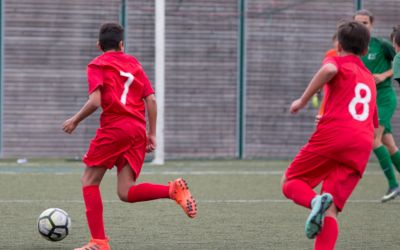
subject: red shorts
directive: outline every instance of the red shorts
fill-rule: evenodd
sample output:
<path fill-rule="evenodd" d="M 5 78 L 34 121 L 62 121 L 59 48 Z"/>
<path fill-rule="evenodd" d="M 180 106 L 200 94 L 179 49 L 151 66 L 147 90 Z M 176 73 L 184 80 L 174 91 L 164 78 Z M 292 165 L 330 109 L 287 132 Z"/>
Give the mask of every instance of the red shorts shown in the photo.
<path fill-rule="evenodd" d="M 98 128 L 95 138 L 91 142 L 89 148 L 82 161 L 89 167 L 105 167 L 109 169 L 117 166 L 119 172 L 125 165 L 129 164 L 133 171 L 135 180 L 138 178 L 144 161 L 147 140 L 145 128 L 129 126 L 125 127 L 126 128 L 116 127 Z"/>
<path fill-rule="evenodd" d="M 313 153 L 307 151 L 301 150 L 287 169 L 285 173 L 287 180 L 298 179 L 303 181 L 313 188 L 314 188 L 322 182 L 322 186 L 321 193 L 330 193 L 333 197 L 334 203 L 340 212 L 361 178 L 360 173 L 356 170 L 347 166 L 342 163 L 332 159 Z"/>

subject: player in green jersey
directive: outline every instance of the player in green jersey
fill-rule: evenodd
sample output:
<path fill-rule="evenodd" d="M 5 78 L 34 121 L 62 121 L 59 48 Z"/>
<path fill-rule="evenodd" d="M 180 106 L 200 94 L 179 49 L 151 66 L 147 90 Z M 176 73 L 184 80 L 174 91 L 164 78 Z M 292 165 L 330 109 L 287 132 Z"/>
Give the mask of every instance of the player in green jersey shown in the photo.
<path fill-rule="evenodd" d="M 378 159 L 384 173 L 388 181 L 389 187 L 387 192 L 382 198 L 382 203 L 395 198 L 400 194 L 400 190 L 398 182 L 396 178 L 393 166 L 393 164 L 400 173 L 400 153 L 392 135 L 391 124 L 391 120 L 397 106 L 397 97 L 391 82 L 391 78 L 393 74 L 392 67 L 392 62 L 395 52 L 390 42 L 384 39 L 371 36 L 368 53 L 362 57 L 362 61 L 374 76 L 377 88 L 377 99 L 379 122 L 379 128 L 375 129 L 374 152 Z M 371 31 L 374 23 L 374 15 L 369 11 L 364 9 L 356 12 L 353 19 L 362 23 Z"/>
<path fill-rule="evenodd" d="M 398 26 L 393 28 L 393 31 L 391 35 L 391 39 L 393 44 L 393 46 L 396 52 L 396 54 L 393 60 L 393 79 L 397 81 L 400 85 L 400 25 Z"/>

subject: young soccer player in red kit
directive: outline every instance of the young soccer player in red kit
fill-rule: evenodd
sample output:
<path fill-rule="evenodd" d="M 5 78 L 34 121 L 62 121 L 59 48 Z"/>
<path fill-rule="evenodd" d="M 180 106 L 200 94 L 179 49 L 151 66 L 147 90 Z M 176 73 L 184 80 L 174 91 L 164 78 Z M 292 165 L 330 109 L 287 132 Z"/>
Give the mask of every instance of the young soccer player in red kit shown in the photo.
<path fill-rule="evenodd" d="M 337 215 L 343 208 L 347 200 L 363 175 L 373 147 L 374 129 L 378 124 L 376 105 L 376 90 L 374 77 L 362 62 L 359 56 L 367 53 L 370 34 L 367 28 L 359 23 L 352 21 L 341 24 L 338 28 L 338 52 L 340 56 L 327 57 L 319 70 L 314 76 L 301 97 L 292 103 L 290 109 L 291 113 L 296 113 L 305 106 L 314 93 L 326 83 L 327 91 L 324 112 L 317 126 L 316 130 L 294 159 L 284 174 L 282 182 L 282 189 L 285 196 L 300 205 L 312 210 L 305 224 L 305 232 L 307 237 L 311 239 L 316 238 L 314 246 L 317 250 L 334 249 L 338 234 Z M 313 189 L 322 182 L 321 195 L 317 194 Z"/>
<path fill-rule="evenodd" d="M 194 218 L 196 214 L 196 203 L 189 191 L 185 181 L 181 178 L 173 181 L 166 185 L 161 185 L 149 183 L 135 183 L 140 173 L 146 152 L 152 152 L 156 146 L 156 121 L 157 111 L 155 95 L 150 83 L 140 64 L 134 57 L 124 53 L 123 40 L 124 29 L 117 23 L 106 23 L 100 27 L 98 46 L 104 53 L 90 62 L 87 67 L 87 75 L 89 87 L 89 99 L 80 110 L 72 117 L 64 122 L 63 129 L 66 133 L 72 133 L 81 121 L 94 112 L 100 105 L 102 109 L 100 121 L 100 127 L 91 143 L 83 161 L 86 165 L 82 178 L 82 189 L 86 210 L 87 221 L 91 234 L 91 241 L 80 249 L 89 249 L 106 250 L 110 249 L 109 241 L 105 233 L 103 222 L 103 206 L 99 188 L 102 178 L 107 170 L 117 166 L 118 197 L 123 201 L 132 203 L 163 198 L 169 198 L 175 200 L 189 217 Z M 149 124 L 147 135 L 146 130 L 145 108 L 147 109 Z"/>

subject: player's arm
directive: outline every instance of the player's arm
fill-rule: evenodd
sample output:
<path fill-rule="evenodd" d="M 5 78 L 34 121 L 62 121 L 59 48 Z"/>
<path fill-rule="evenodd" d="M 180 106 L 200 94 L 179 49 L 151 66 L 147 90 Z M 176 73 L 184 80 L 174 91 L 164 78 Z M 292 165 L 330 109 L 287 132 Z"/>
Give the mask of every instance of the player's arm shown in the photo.
<path fill-rule="evenodd" d="M 385 39 L 382 39 L 382 49 L 385 57 L 387 61 L 392 62 L 396 54 L 396 53 L 391 43 Z M 375 79 L 376 84 L 379 84 L 386 80 L 388 78 L 392 77 L 393 75 L 393 71 L 392 69 L 388 69 L 390 70 L 377 74 L 375 74 L 373 75 Z"/>
<path fill-rule="evenodd" d="M 154 94 L 151 94 L 144 98 L 146 105 L 149 123 L 149 129 L 147 137 L 148 137 L 148 141 L 146 149 L 147 152 L 152 152 L 156 147 L 156 130 L 157 110 L 157 106 L 156 99 Z"/>
<path fill-rule="evenodd" d="M 308 86 L 301 97 L 293 102 L 291 105 L 290 110 L 291 113 L 296 113 L 307 104 L 310 99 L 318 90 L 322 88 L 324 84 L 328 82 L 336 75 L 338 70 L 336 66 L 337 65 L 335 65 L 331 63 L 325 63 L 314 76 L 310 82 Z"/>
<path fill-rule="evenodd" d="M 89 98 L 85 104 L 83 106 L 75 115 L 68 119 L 63 123 L 63 131 L 69 134 L 73 132 L 80 122 L 86 118 L 98 109 L 101 105 L 101 92 L 99 88 L 98 88 L 92 92 L 89 96 Z"/>
<path fill-rule="evenodd" d="M 393 75 L 393 70 L 391 69 L 382 73 L 377 74 L 373 74 L 375 81 L 376 84 L 379 84 L 386 80 L 388 78 L 392 77 Z"/>

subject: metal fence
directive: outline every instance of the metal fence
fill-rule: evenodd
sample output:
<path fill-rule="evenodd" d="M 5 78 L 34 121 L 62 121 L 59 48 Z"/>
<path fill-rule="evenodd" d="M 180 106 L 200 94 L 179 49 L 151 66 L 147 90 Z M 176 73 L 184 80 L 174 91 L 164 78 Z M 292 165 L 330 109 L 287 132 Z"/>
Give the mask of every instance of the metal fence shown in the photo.
<path fill-rule="evenodd" d="M 363 7 L 370 9 L 376 16 L 375 34 L 386 37 L 398 20 L 396 10 L 400 5 L 396 0 L 369 1 L 263 0 L 166 0 L 165 119 L 165 154 L 167 159 L 200 158 L 291 158 L 303 144 L 314 129 L 313 121 L 316 111 L 310 106 L 298 116 L 289 116 L 287 109 L 293 99 L 299 96 L 320 64 L 325 51 L 331 47 L 331 38 L 338 20 L 351 17 L 355 9 Z M 2 55 L 1 114 L 2 157 L 82 157 L 97 126 L 98 113 L 83 123 L 72 137 L 61 132 L 61 123 L 80 108 L 87 98 L 85 74 L 85 65 L 95 56 L 99 54 L 95 47 L 98 28 L 102 22 L 125 20 L 127 29 L 126 41 L 129 53 L 135 55 L 142 63 L 150 79 L 154 81 L 155 37 L 155 1 L 124 1 L 125 12 L 119 0 L 106 1 L 16 0 L 4 0 L 2 6 L 2 42 L 4 46 Z M 393 127 L 395 136 L 400 123 L 400 117 L 396 114 Z"/>

